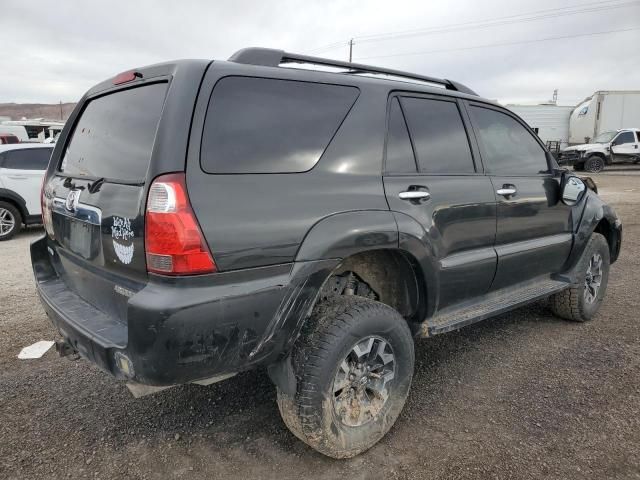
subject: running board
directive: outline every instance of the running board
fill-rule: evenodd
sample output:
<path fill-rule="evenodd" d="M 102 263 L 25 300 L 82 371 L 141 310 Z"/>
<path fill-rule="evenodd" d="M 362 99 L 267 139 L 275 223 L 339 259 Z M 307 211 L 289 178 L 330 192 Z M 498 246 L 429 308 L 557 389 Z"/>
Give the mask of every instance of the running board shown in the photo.
<path fill-rule="evenodd" d="M 565 281 L 546 279 L 530 282 L 523 286 L 506 288 L 486 295 L 472 302 L 453 308 L 448 308 L 423 322 L 418 333 L 419 337 L 428 337 L 436 334 L 445 333 L 511 310 L 546 297 L 570 287 L 572 285 Z"/>

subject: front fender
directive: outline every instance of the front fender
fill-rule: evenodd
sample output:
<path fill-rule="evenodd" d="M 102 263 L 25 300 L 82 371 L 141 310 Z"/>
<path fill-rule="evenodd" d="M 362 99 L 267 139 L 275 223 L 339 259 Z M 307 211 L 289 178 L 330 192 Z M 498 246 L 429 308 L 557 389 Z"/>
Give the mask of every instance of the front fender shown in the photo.
<path fill-rule="evenodd" d="M 575 266 L 580 258 L 592 234 L 603 219 L 606 220 L 611 228 L 618 230 L 620 229 L 620 222 L 618 217 L 612 207 L 608 205 L 593 191 L 588 189 L 582 202 L 584 206 L 581 215 L 574 217 L 574 244 L 567 262 L 568 270 L 572 270 Z M 619 248 L 615 248 L 612 252 L 611 263 L 615 262 Z"/>

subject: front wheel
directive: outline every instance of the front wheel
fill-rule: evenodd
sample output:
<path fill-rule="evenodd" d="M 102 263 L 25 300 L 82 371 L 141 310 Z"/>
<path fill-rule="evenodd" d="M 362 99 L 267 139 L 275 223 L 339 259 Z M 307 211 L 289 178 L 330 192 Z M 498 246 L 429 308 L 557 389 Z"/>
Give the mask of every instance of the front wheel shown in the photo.
<path fill-rule="evenodd" d="M 584 169 L 589 172 L 594 173 L 598 173 L 603 171 L 605 167 L 605 160 L 601 157 L 597 155 L 593 155 L 587 159 L 584 165 Z"/>
<path fill-rule="evenodd" d="M 563 291 L 553 295 L 550 299 L 552 310 L 558 316 L 565 319 L 581 322 L 589 320 L 596 314 L 600 307 L 605 294 L 608 282 L 610 259 L 609 248 L 605 237 L 594 231 L 577 266 L 578 286 Z"/>
<path fill-rule="evenodd" d="M 292 355 L 293 369 L 298 382 L 295 394 L 291 396 L 278 389 L 278 404 L 283 420 L 296 436 L 321 453 L 334 458 L 350 458 L 370 448 L 384 436 L 396 421 L 405 403 L 412 379 L 414 364 L 414 342 L 406 321 L 397 311 L 379 302 L 355 296 L 343 296 L 330 299 L 317 306 L 310 320 L 310 328 L 299 340 Z"/>

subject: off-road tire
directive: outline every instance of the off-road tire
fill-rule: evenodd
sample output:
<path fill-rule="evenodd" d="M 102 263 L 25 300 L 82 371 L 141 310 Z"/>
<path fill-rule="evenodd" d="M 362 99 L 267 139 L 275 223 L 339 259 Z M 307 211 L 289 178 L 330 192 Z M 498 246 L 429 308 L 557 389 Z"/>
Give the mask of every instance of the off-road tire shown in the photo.
<path fill-rule="evenodd" d="M 592 173 L 598 173 L 603 171 L 606 165 L 605 159 L 597 155 L 592 155 L 585 160 L 584 167 L 585 171 Z"/>
<path fill-rule="evenodd" d="M 556 316 L 572 321 L 583 322 L 590 320 L 598 311 L 602 303 L 607 287 L 610 263 L 610 254 L 608 245 L 606 239 L 601 234 L 593 232 L 591 237 L 579 262 L 576 268 L 578 286 L 567 289 L 550 297 L 550 303 L 552 310 Z M 599 253 L 602 258 L 602 278 L 598 292 L 595 300 L 592 304 L 587 302 L 584 295 L 586 274 L 589 263 L 595 253 Z"/>
<path fill-rule="evenodd" d="M 10 240 L 14 235 L 20 231 L 22 224 L 22 217 L 19 211 L 15 206 L 11 204 L 6 202 L 0 201 L 0 211 L 5 211 L 9 213 L 13 218 L 14 225 L 12 229 L 2 235 L 0 228 L 0 241 Z"/>
<path fill-rule="evenodd" d="M 398 418 L 408 395 L 414 368 L 414 342 L 411 332 L 402 316 L 392 308 L 376 301 L 356 296 L 336 296 L 328 299 L 316 306 L 302 335 L 296 344 L 292 353 L 292 365 L 297 381 L 296 393 L 292 396 L 277 389 L 278 404 L 282 418 L 294 435 L 324 455 L 335 458 L 350 458 L 370 448 L 386 434 Z M 371 336 L 379 337 L 389 344 L 393 351 L 395 366 L 395 376 L 388 384 L 388 397 L 378 414 L 362 425 L 347 426 L 336 412 L 334 405 L 334 379 L 344 359 L 358 342 Z"/>

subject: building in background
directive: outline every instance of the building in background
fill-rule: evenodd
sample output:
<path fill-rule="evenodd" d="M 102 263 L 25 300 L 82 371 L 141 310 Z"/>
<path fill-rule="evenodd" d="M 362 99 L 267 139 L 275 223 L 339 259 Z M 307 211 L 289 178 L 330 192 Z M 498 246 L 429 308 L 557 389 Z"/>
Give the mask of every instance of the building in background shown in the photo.
<path fill-rule="evenodd" d="M 0 133 L 15 133 L 16 129 L 25 130 L 27 139 L 20 137 L 22 141 L 44 142 L 45 140 L 54 139 L 60 132 L 64 126 L 64 122 L 57 120 L 49 120 L 42 118 L 37 119 L 7 120 L 0 122 Z"/>
<path fill-rule="evenodd" d="M 505 107 L 520 116 L 534 131 L 536 131 L 545 144 L 553 146 L 552 150 L 562 149 L 568 146 L 570 141 L 569 134 L 569 121 L 571 113 L 575 107 L 573 106 L 562 106 L 552 102 L 535 105 L 516 105 L 510 104 Z"/>

